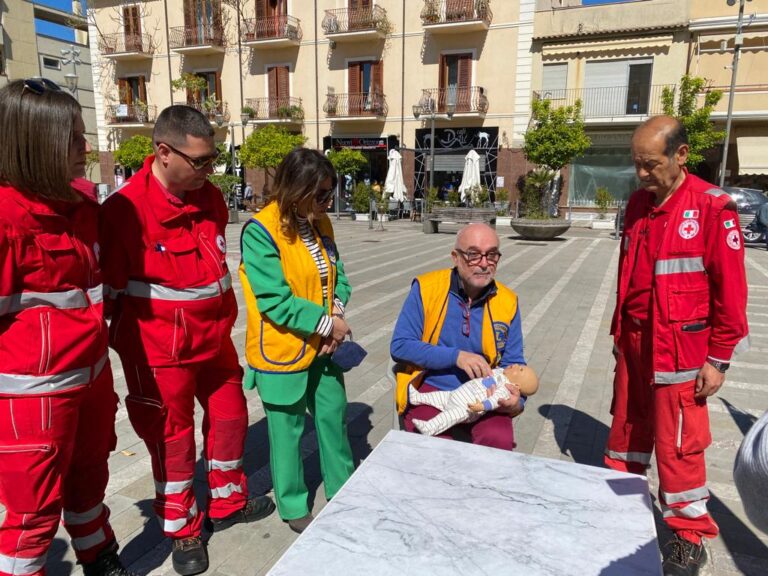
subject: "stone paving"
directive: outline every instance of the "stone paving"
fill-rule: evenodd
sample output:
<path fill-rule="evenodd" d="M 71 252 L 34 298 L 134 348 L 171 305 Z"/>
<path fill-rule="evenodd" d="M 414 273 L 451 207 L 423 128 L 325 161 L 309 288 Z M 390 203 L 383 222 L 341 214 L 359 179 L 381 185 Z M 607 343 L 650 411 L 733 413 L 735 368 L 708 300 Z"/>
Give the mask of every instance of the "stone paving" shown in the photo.
<path fill-rule="evenodd" d="M 499 230 L 502 236 L 498 278 L 518 292 L 522 308 L 526 358 L 542 377 L 542 385 L 516 423 L 518 451 L 598 466 L 608 430 L 613 366 L 609 328 L 615 288 L 618 243 L 606 232 L 572 228 L 568 235 L 550 243 L 519 240 L 508 228 Z M 413 276 L 449 264 L 455 229 L 447 225 L 439 235 L 423 235 L 420 225 L 401 221 L 386 223 L 383 230 L 369 230 L 365 222 L 335 221 L 338 243 L 354 293 L 347 314 L 357 340 L 370 351 L 366 361 L 347 376 L 350 436 L 357 462 L 365 457 L 392 426 L 392 396 L 385 374 L 391 330 Z M 757 576 L 768 573 L 768 538 L 748 523 L 732 480 L 732 463 L 738 445 L 749 426 L 768 406 L 766 374 L 768 347 L 768 255 L 761 246 L 747 249 L 747 263 L 750 288 L 749 312 L 753 350 L 735 359 L 722 392 L 709 403 L 714 443 L 707 453 L 712 510 L 721 527 L 721 536 L 710 544 L 709 574 L 728 576 L 742 574 Z M 118 413 L 118 446 L 110 461 L 111 475 L 107 498 L 124 562 L 140 574 L 174 574 L 170 560 L 170 546 L 152 516 L 153 482 L 147 452 L 132 430 L 123 404 Z M 275 515 L 254 525 L 237 525 L 209 540 L 210 576 L 251 576 L 266 573 L 297 536 Z M 245 464 L 252 492 L 262 494 L 270 489 L 266 424 L 256 392 L 247 394 L 250 416 Z M 309 420 L 302 446 L 316 514 L 325 503 L 320 481 L 316 440 Z M 80 574 L 64 531 L 60 531 L 49 555 L 49 575 Z M 236 271 L 239 259 L 239 225 L 228 227 L 230 267 Z M 243 351 L 245 316 L 237 275 L 234 280 L 241 307 L 234 338 L 239 350 Z M 112 358 L 118 390 L 122 398 L 127 391 L 119 362 Z M 200 499 L 206 497 L 202 469 L 198 466 L 196 486 Z M 657 509 L 657 522 L 662 542 L 666 539 Z"/>

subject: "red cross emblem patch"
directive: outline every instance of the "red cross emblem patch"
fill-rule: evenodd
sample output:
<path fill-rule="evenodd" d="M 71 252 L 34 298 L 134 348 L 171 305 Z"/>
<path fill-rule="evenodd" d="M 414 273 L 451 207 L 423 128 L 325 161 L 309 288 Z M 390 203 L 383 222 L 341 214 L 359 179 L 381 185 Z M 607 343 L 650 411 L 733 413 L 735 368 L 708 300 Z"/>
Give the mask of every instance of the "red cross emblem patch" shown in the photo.
<path fill-rule="evenodd" d="M 737 251 L 740 247 L 741 241 L 741 235 L 740 231 L 736 230 L 731 230 L 728 234 L 726 238 L 726 242 L 729 247 Z"/>
<path fill-rule="evenodd" d="M 682 222 L 679 228 L 679 235 L 684 239 L 690 239 L 694 237 L 698 234 L 700 228 L 698 222 L 692 219 L 687 219 Z"/>

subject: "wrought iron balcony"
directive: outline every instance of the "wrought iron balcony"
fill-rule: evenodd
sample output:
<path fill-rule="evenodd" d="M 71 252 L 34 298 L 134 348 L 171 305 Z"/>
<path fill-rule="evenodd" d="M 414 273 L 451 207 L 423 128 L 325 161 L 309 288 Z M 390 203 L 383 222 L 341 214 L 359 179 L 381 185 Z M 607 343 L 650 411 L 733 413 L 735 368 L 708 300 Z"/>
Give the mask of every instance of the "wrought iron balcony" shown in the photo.
<path fill-rule="evenodd" d="M 385 95 L 380 93 L 372 92 L 374 93 L 328 93 L 323 109 L 328 118 L 341 119 L 373 119 L 384 118 L 388 113 L 388 108 Z"/>
<path fill-rule="evenodd" d="M 470 114 L 485 115 L 489 106 L 486 89 L 478 86 L 472 86 L 467 88 L 453 87 L 449 88 L 427 89 L 422 89 L 422 95 L 418 103 L 424 111 L 432 111 L 442 114 L 446 113 L 448 103 L 455 103 L 455 114 Z"/>
<path fill-rule="evenodd" d="M 102 35 L 99 40 L 99 50 L 103 56 L 117 60 L 120 59 L 129 60 L 151 58 L 154 52 L 154 48 L 151 36 L 147 34 L 138 34 L 130 35 L 119 32 L 115 33 Z"/>
<path fill-rule="evenodd" d="M 663 113 L 662 94 L 665 88 L 675 89 L 675 85 L 637 85 L 633 86 L 618 86 L 599 88 L 565 89 L 542 92 L 537 90 L 533 92 L 533 100 L 548 99 L 553 108 L 574 105 L 577 100 L 581 101 L 583 117 L 587 120 L 591 119 L 654 115 Z"/>
<path fill-rule="evenodd" d="M 251 120 L 258 121 L 265 121 L 291 123 L 301 123 L 304 118 L 304 113 L 301 98 L 289 97 L 263 97 L 257 98 L 246 99 L 246 106 L 243 111 L 251 112 L 246 110 L 249 108 L 252 110 Z"/>
<path fill-rule="evenodd" d="M 299 19 L 292 16 L 280 15 L 263 18 L 250 18 L 243 21 L 241 33 L 243 44 L 256 48 L 272 48 L 284 46 L 294 46 L 299 45 L 303 35 Z"/>
<path fill-rule="evenodd" d="M 491 23 L 493 16 L 490 6 L 490 0 L 425 0 L 420 16 L 424 27 L 433 33 L 453 33 L 459 31 L 466 31 L 487 30 Z"/>
<path fill-rule="evenodd" d="M 155 105 L 148 105 L 142 102 L 134 104 L 124 104 L 108 105 L 106 109 L 105 117 L 107 125 L 142 124 L 152 124 L 156 121 L 157 109 Z"/>
<path fill-rule="evenodd" d="M 223 27 L 210 25 L 196 26 L 183 26 L 171 28 L 169 38 L 170 49 L 180 53 L 189 53 L 206 54 L 223 52 L 226 44 L 224 31 Z"/>
<path fill-rule="evenodd" d="M 387 17 L 386 10 L 377 4 L 369 8 L 352 9 L 346 8 L 326 10 L 322 23 L 322 27 L 326 34 L 336 40 L 363 40 L 373 38 L 384 38 L 391 30 L 391 24 Z"/>
<path fill-rule="evenodd" d="M 217 122 L 217 116 L 220 116 L 222 123 L 228 123 L 230 120 L 230 114 L 227 103 L 222 101 L 203 100 L 203 101 L 174 102 L 174 104 L 181 104 L 189 106 L 201 112 L 212 122 Z"/>

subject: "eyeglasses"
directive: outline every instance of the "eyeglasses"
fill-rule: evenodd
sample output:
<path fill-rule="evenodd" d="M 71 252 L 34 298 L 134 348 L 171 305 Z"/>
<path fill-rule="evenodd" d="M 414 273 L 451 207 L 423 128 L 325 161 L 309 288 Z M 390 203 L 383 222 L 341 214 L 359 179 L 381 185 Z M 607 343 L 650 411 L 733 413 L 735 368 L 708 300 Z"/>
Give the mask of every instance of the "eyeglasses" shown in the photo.
<path fill-rule="evenodd" d="M 164 142 L 158 142 L 158 145 L 162 144 L 171 150 L 171 151 L 180 156 L 195 170 L 202 170 L 211 166 L 219 157 L 220 153 L 217 151 L 212 155 L 197 158 L 191 157 L 168 144 Z"/>
<path fill-rule="evenodd" d="M 320 205 L 324 205 L 329 203 L 335 191 L 335 188 L 330 188 L 328 189 L 319 189 L 316 198 L 316 202 Z"/>
<path fill-rule="evenodd" d="M 46 90 L 53 91 L 61 91 L 61 87 L 51 80 L 44 78 L 30 78 L 24 80 L 24 90 L 28 90 L 36 95 L 42 95 Z"/>
<path fill-rule="evenodd" d="M 466 337 L 470 337 L 470 310 L 466 303 L 461 302 L 462 314 L 463 321 L 462 322 L 462 335 Z"/>
<path fill-rule="evenodd" d="M 466 251 L 456 248 L 455 251 L 460 254 L 469 265 L 476 265 L 481 263 L 484 257 L 489 264 L 497 264 L 502 255 L 498 250 L 491 250 L 485 253 L 473 250 Z"/>

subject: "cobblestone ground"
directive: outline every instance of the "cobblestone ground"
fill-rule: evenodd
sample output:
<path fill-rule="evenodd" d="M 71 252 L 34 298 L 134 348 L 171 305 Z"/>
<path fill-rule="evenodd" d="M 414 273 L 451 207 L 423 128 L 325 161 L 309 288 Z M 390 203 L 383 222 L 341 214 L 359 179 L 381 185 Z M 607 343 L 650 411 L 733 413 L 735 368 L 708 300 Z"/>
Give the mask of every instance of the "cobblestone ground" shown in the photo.
<path fill-rule="evenodd" d="M 598 466 L 608 429 L 613 363 L 609 334 L 619 244 L 607 233 L 576 229 L 554 242 L 528 242 L 515 237 L 509 229 L 500 229 L 502 258 L 497 277 L 519 293 L 528 362 L 542 375 L 542 385 L 516 424 L 518 451 Z M 356 339 L 370 351 L 366 361 L 347 376 L 350 434 L 357 461 L 364 458 L 392 426 L 391 391 L 385 375 L 392 327 L 412 278 L 421 272 L 450 265 L 449 253 L 455 238 L 450 226 L 438 235 L 423 235 L 419 224 L 391 222 L 382 230 L 369 230 L 366 224 L 343 220 L 335 223 L 339 247 L 355 293 L 347 311 Z M 714 442 L 707 455 L 713 512 L 721 527 L 721 536 L 710 544 L 710 575 L 768 575 L 768 538 L 748 524 L 732 479 L 732 463 L 739 443 L 752 422 L 768 407 L 766 373 L 768 350 L 768 255 L 762 246 L 747 249 L 747 263 L 750 288 L 749 313 L 753 349 L 733 362 L 725 387 L 709 404 Z M 173 574 L 169 546 L 152 517 L 151 501 L 154 491 L 149 455 L 131 428 L 123 405 L 118 413 L 118 446 L 110 461 L 111 474 L 107 501 L 112 511 L 112 524 L 120 541 L 123 560 L 140 574 Z M 209 541 L 210 576 L 249 576 L 266 573 L 296 537 L 276 515 L 255 525 L 235 526 Z M 264 410 L 256 393 L 247 393 L 250 421 L 245 462 L 251 489 L 255 494 L 271 490 Z M 325 503 L 319 475 L 316 439 L 310 424 L 302 445 L 316 514 Z M 50 575 L 80 574 L 65 533 L 61 529 L 49 555 Z M 239 282 L 235 274 L 235 285 L 241 305 L 239 318 L 233 335 L 239 350 L 244 350 L 245 313 Z M 229 263 L 235 271 L 239 262 L 239 225 L 229 226 Z M 119 362 L 113 357 L 116 385 L 122 398 L 127 390 Z M 205 497 L 205 483 L 199 466 L 196 485 L 200 499 Z M 657 509 L 657 522 L 662 543 L 666 538 Z"/>

